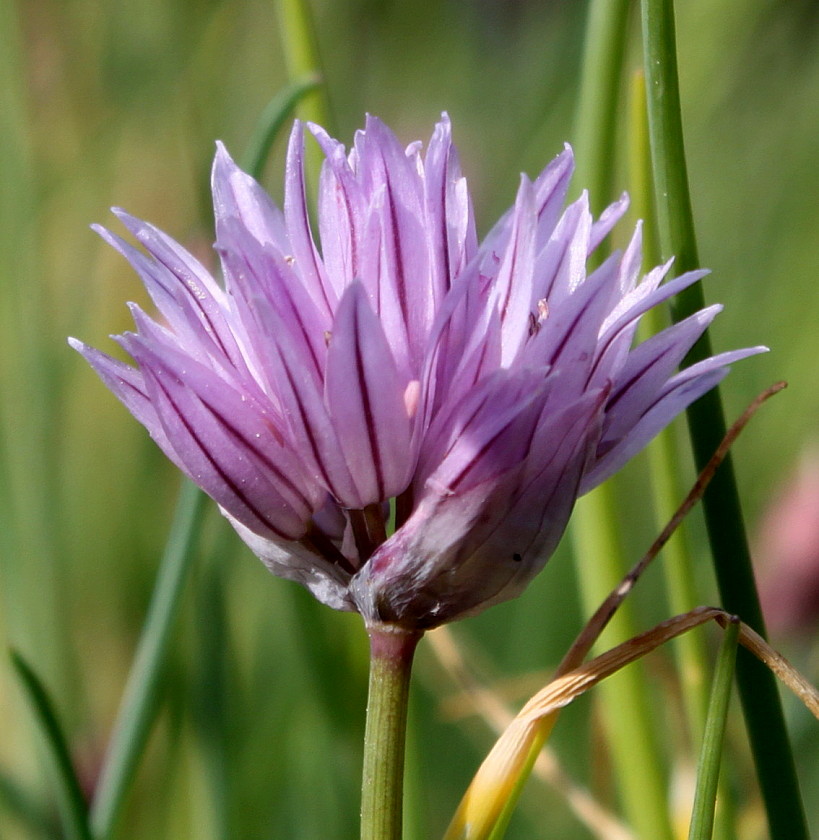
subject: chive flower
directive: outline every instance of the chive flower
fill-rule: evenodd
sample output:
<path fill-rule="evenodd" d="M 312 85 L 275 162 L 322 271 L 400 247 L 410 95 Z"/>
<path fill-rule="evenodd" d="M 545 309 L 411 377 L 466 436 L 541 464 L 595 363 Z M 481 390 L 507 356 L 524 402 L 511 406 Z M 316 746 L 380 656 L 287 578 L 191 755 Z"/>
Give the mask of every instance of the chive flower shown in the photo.
<path fill-rule="evenodd" d="M 704 276 L 700 270 L 667 281 L 671 261 L 642 276 L 640 226 L 623 252 L 614 252 L 592 271 L 586 263 L 627 209 L 626 195 L 593 220 L 586 194 L 564 208 L 573 161 L 569 146 L 533 181 L 522 175 L 515 202 L 479 244 L 467 182 L 462 176 L 448 118 L 443 114 L 424 153 L 419 142 L 404 148 L 385 124 L 370 116 L 349 152 L 319 126 L 306 124 L 324 154 L 316 207 L 317 238 L 308 210 L 304 176 L 304 124 L 296 122 L 288 146 L 283 212 L 219 143 L 211 175 L 222 286 L 197 259 L 158 229 L 119 210 L 114 211 L 144 251 L 102 228 L 95 228 L 138 272 L 162 318 L 156 321 L 132 303 L 136 331 L 114 337 L 135 362 L 134 367 L 72 338 L 71 342 L 177 466 L 215 500 L 240 536 L 274 574 L 304 584 L 325 605 L 360 612 L 365 620 L 424 630 L 518 595 L 549 558 L 563 533 L 576 498 L 609 477 L 688 405 L 723 379 L 731 363 L 765 348 L 725 352 L 677 372 L 678 365 L 721 308 L 714 305 L 634 346 L 640 316 Z"/>

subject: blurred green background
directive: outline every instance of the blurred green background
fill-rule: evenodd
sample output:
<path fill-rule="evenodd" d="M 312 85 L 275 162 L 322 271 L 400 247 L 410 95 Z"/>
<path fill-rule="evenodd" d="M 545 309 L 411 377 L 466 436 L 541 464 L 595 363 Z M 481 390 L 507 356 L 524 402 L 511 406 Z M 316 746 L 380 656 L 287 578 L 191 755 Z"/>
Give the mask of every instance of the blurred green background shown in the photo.
<path fill-rule="evenodd" d="M 143 431 L 64 342 L 69 334 L 110 350 L 108 334 L 130 328 L 125 300 L 148 302 L 132 270 L 87 228 L 92 221 L 111 223 L 107 207 L 117 204 L 156 224 L 212 262 L 207 189 L 215 138 L 240 156 L 264 105 L 286 81 L 276 6 L 271 0 L 0 0 L 0 641 L 25 653 L 56 697 L 83 780 L 92 788 L 142 623 L 180 480 Z M 366 644 L 357 617 L 329 612 L 293 585 L 272 578 L 211 511 L 178 626 L 159 720 L 122 821 L 121 838 L 350 838 L 356 836 L 361 743 L 366 687 Z M 811 0 L 691 0 L 678 4 L 679 60 L 692 193 L 703 264 L 713 269 L 705 296 L 726 306 L 712 333 L 717 350 L 764 342 L 773 352 L 738 365 L 723 388 L 729 418 L 772 381 L 787 378 L 791 387 L 765 407 L 736 447 L 737 468 L 751 532 L 804 451 L 819 435 L 819 7 Z M 533 175 L 571 138 L 587 4 L 568 0 L 315 1 L 315 20 L 337 136 L 348 143 L 368 110 L 386 120 L 406 142 L 428 136 L 440 111 L 449 111 L 483 232 L 511 201 L 522 169 Z M 565 546 L 523 598 L 453 628 L 486 679 L 517 704 L 542 683 L 580 626 L 571 558 Z M 439 837 L 492 737 L 481 719 L 451 715 L 454 685 L 422 644 L 414 685 L 408 764 L 408 837 Z M 0 838 L 58 837 L 38 740 L 13 673 L 0 665 Z M 608 809 L 619 809 L 591 697 L 583 699 L 562 718 L 553 741 L 560 760 Z M 685 803 L 687 756 L 670 659 L 660 653 L 647 664 L 657 690 L 655 725 L 664 737 L 675 793 Z M 592 838 L 557 793 L 532 782 L 508 837 Z M 765 837 L 739 715 L 735 708 L 729 747 L 729 779 L 740 799 L 742 838 Z M 628 557 L 638 559 L 655 529 L 645 515 L 644 461 L 639 460 L 617 480 Z M 787 700 L 811 829 L 819 833 L 819 726 Z M 819 675 L 816 634 L 784 635 L 774 639 L 816 683 Z M 634 595 L 644 628 L 666 616 L 655 570 Z M 699 561 L 701 602 L 716 600 L 697 514 L 689 525 Z M 280 198 L 283 142 L 278 140 L 266 171 L 265 185 Z M 640 66 L 638 24 L 633 20 L 629 65 Z M 611 164 L 624 173 L 624 154 L 616 154 Z M 819 533 L 813 586 L 819 587 Z M 618 173 L 615 194 L 629 186 Z"/>

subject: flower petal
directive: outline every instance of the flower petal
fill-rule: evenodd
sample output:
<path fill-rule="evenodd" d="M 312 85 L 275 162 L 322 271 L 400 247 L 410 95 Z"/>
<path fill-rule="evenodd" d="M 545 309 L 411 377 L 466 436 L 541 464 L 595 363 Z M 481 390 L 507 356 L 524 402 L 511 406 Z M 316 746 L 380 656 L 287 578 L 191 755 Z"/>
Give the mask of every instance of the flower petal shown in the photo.
<path fill-rule="evenodd" d="M 289 253 L 289 242 L 283 214 L 259 183 L 237 166 L 221 142 L 217 142 L 217 149 L 212 170 L 212 188 L 217 239 L 223 239 L 223 225 L 228 220 L 233 220 L 262 245 L 272 245 L 283 255 Z"/>
<path fill-rule="evenodd" d="M 614 473 L 636 454 L 668 424 L 698 398 L 716 386 L 729 372 L 731 364 L 743 358 L 767 351 L 766 347 L 755 347 L 717 355 L 690 367 L 670 379 L 663 388 L 642 406 L 642 410 L 633 425 L 622 437 L 612 439 L 610 430 L 604 431 L 603 445 L 598 452 L 594 465 L 584 477 L 579 492 L 585 493 Z"/>
<path fill-rule="evenodd" d="M 367 620 L 412 622 L 415 627 L 429 627 L 467 615 L 520 592 L 548 558 L 563 531 L 576 496 L 574 492 L 587 456 L 588 438 L 596 427 L 589 421 L 601 406 L 600 394 L 588 396 L 572 407 L 554 415 L 554 424 L 542 427 L 550 436 L 550 459 L 539 473 L 529 474 L 524 484 L 525 460 L 482 483 L 451 492 L 444 486 L 424 495 L 407 523 L 376 552 L 364 568 L 353 578 L 351 589 L 358 608 Z"/>
<path fill-rule="evenodd" d="M 318 307 L 330 317 L 337 303 L 338 295 L 327 275 L 315 245 L 311 229 L 305 194 L 304 171 L 304 135 L 302 122 L 296 121 L 290 136 L 287 154 L 284 206 L 285 220 L 296 268 L 307 290 Z"/>
<path fill-rule="evenodd" d="M 321 603 L 338 610 L 351 611 L 356 608 L 348 590 L 349 574 L 316 553 L 309 550 L 299 543 L 261 536 L 250 529 L 227 511 L 221 510 L 240 537 L 255 555 L 260 558 L 267 568 L 278 577 L 299 583 L 309 590 Z"/>
<path fill-rule="evenodd" d="M 367 302 L 366 295 L 360 283 L 354 283 L 347 290 L 339 305 L 328 352 L 325 396 L 329 413 L 337 433 L 338 439 L 364 506 L 397 495 L 406 488 L 414 461 L 411 445 L 411 427 L 403 395 L 409 383 L 400 378 L 381 325 Z"/>
<path fill-rule="evenodd" d="M 424 186 L 427 230 L 430 241 L 431 255 L 432 287 L 435 303 L 439 305 L 455 279 L 477 252 L 477 241 L 471 201 L 465 180 L 462 176 L 457 152 L 451 141 L 451 124 L 448 116 L 445 112 L 435 128 L 424 161 Z"/>
<path fill-rule="evenodd" d="M 140 364 L 149 396 L 167 437 L 186 473 L 223 507 L 252 530 L 263 536 L 297 539 L 305 533 L 308 520 L 322 496 L 315 484 L 311 487 L 289 443 L 283 437 L 274 414 L 236 390 L 205 367 L 165 348 L 158 354 L 144 339 L 134 336 L 127 343 L 129 351 Z"/>

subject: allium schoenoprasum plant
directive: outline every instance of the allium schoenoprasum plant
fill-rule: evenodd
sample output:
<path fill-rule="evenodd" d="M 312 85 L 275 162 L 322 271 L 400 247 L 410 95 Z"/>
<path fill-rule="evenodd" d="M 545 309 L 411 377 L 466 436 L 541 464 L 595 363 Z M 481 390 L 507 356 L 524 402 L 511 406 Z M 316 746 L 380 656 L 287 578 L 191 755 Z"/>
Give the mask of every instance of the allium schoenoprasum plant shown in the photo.
<path fill-rule="evenodd" d="M 815 693 L 749 632 L 765 632 L 748 548 L 761 580 L 771 639 L 816 682 L 813 544 L 803 498 L 778 509 L 774 554 L 759 516 L 815 436 L 819 391 L 815 385 L 819 169 L 816 165 L 819 18 L 802 2 L 676 4 L 676 32 L 670 0 L 368 2 L 192 0 L 118 3 L 6 0 L 0 7 L 0 634 L 13 654 L 0 676 L 0 836 L 3 840 L 172 838 L 324 840 L 422 838 L 615 840 L 727 840 L 804 840 L 819 830 L 819 728 L 741 647 L 749 644 L 809 705 Z M 778 379 L 790 387 L 757 414 L 730 457 L 722 462 L 697 509 L 642 577 L 624 574 L 669 519 L 723 440 L 726 422 Z M 556 718 L 562 706 L 637 655 L 700 622 L 710 623 L 612 676 Z M 71 334 L 141 425 L 64 344 Z M 763 343 L 774 351 L 735 364 L 720 352 Z M 216 137 L 216 228 L 209 176 Z M 121 221 L 101 218 L 111 203 L 128 207 Z M 87 230 L 92 219 L 106 223 L 105 243 Z M 614 608 L 617 612 L 592 651 L 588 646 Z"/>
<path fill-rule="evenodd" d="M 368 738 L 362 813 L 370 838 L 401 827 L 400 793 L 383 762 L 402 765 L 404 720 L 408 675 L 415 645 L 422 632 L 518 595 L 554 552 L 576 499 L 616 471 L 689 404 L 721 381 L 731 363 L 765 348 L 722 353 L 675 372 L 721 307 L 704 309 L 634 346 L 640 316 L 705 276 L 696 270 L 666 281 L 672 260 L 642 276 L 641 226 L 627 244 L 589 271 L 587 262 L 628 208 L 625 196 L 594 220 L 585 195 L 564 206 L 574 160 L 568 147 L 533 181 L 522 175 L 515 202 L 479 244 L 467 182 L 462 175 L 448 117 L 443 115 L 428 144 L 404 147 L 382 121 L 370 116 L 348 151 L 316 124 L 307 126 L 325 155 L 316 205 L 320 246 L 312 233 L 304 175 L 304 124 L 295 122 L 288 149 L 283 212 L 219 145 L 211 176 L 222 287 L 192 254 L 153 226 L 117 209 L 117 216 L 146 251 L 138 250 L 105 228 L 97 231 L 135 267 L 163 319 L 160 323 L 132 305 L 137 331 L 116 338 L 136 363 L 134 367 L 72 339 L 78 349 L 174 463 L 214 499 L 244 541 L 275 574 L 303 584 L 325 605 L 361 613 L 371 639 L 373 662 Z"/>
<path fill-rule="evenodd" d="M 216 240 L 225 288 L 189 253 L 149 223 L 115 211 L 147 255 L 104 228 L 97 231 L 133 263 L 163 318 L 161 323 L 132 305 L 137 331 L 117 338 L 137 363 L 132 367 L 75 340 L 71 341 L 175 463 L 210 495 L 253 551 L 279 576 L 299 581 L 330 607 L 360 611 L 368 626 L 384 623 L 422 631 L 518 595 L 551 555 L 565 527 L 575 499 L 611 475 L 690 403 L 721 380 L 731 363 L 765 348 L 725 352 L 676 373 L 678 365 L 721 308 L 715 304 L 633 347 L 640 316 L 705 276 L 700 270 L 666 281 L 672 262 L 643 275 L 639 226 L 626 247 L 589 272 L 586 263 L 627 209 L 625 196 L 594 221 L 585 194 L 563 209 L 574 160 L 568 147 L 532 182 L 523 175 L 514 205 L 478 244 L 469 192 L 444 114 L 427 145 L 404 148 L 382 121 L 370 116 L 349 153 L 318 126 L 309 125 L 325 156 L 317 204 L 320 248 L 311 232 L 303 174 L 304 125 L 296 123 L 290 139 L 283 213 L 220 145 L 212 170 Z M 394 533 L 387 535 L 391 503 L 395 511 Z"/>

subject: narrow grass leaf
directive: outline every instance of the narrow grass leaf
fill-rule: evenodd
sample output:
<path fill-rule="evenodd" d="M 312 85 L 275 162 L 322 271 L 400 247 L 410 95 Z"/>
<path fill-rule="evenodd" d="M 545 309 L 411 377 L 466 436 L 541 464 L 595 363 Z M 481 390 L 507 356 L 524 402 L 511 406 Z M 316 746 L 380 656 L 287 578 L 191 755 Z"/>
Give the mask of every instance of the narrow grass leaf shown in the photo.
<path fill-rule="evenodd" d="M 270 149 L 285 123 L 299 103 L 306 95 L 315 90 L 322 82 L 314 75 L 294 81 L 283 88 L 272 98 L 259 117 L 242 160 L 242 168 L 256 179 L 260 181 Z"/>
<path fill-rule="evenodd" d="M 576 114 L 577 180 L 601 204 L 593 209 L 598 211 L 610 201 L 614 178 L 613 149 L 617 148 L 616 125 L 630 3 L 620 0 L 591 0 L 587 17 L 579 103 Z M 655 840 L 672 840 L 672 831 L 666 787 L 665 771 L 656 734 L 646 723 L 650 718 L 650 695 L 647 679 L 641 669 L 632 669 L 607 684 L 600 698 L 606 737 L 611 750 L 613 770 L 628 819 L 635 827 L 637 835 Z M 582 599 L 586 612 L 592 612 L 621 577 L 626 566 L 620 546 L 621 540 L 611 485 L 603 485 L 580 500 L 574 512 L 571 532 Z M 629 608 L 623 608 L 612 626 L 613 640 L 621 641 L 635 635 L 636 625 Z M 626 719 L 616 710 L 626 707 L 633 710 Z"/>
<path fill-rule="evenodd" d="M 309 0 L 277 0 L 277 10 L 282 44 L 288 76 L 293 81 L 312 77 L 323 78 L 322 67 Z M 334 127 L 326 85 L 318 85 L 299 101 L 298 114 L 301 118 L 317 123 L 329 131 Z M 306 152 L 306 177 L 310 184 L 317 185 L 321 162 L 321 156 L 317 147 L 311 145 Z M 313 194 L 315 190 L 309 189 L 307 194 Z"/>
<path fill-rule="evenodd" d="M 724 736 L 733 679 L 740 626 L 737 620 L 727 624 L 720 651 L 710 700 L 697 776 L 697 781 L 691 822 L 689 828 L 689 840 L 710 840 L 713 832 L 719 775 Z"/>
<path fill-rule="evenodd" d="M 652 163 L 661 249 L 666 256 L 677 255 L 676 270 L 681 272 L 699 267 L 684 149 L 677 66 L 673 0 L 642 0 L 641 9 Z M 751 657 L 740 653 L 737 659 L 737 682 L 773 840 L 807 840 L 808 832 L 793 757 L 775 681 L 769 672 Z M 725 608 L 764 634 L 764 625 L 755 584 L 734 471 L 729 458 L 702 501 L 720 594 Z M 715 388 L 688 409 L 689 428 L 697 466 L 706 463 L 726 428 L 719 390 Z M 700 284 L 694 284 L 679 296 L 671 314 L 680 321 L 704 305 Z M 686 362 L 691 363 L 712 355 L 707 331 L 692 349 Z"/>
<path fill-rule="evenodd" d="M 186 482 L 180 495 L 169 537 L 160 565 L 152 598 L 122 702 L 105 758 L 99 784 L 92 804 L 91 821 L 95 837 L 104 840 L 111 837 L 157 714 L 160 697 L 160 676 L 167 657 L 188 571 L 195 553 L 196 540 L 204 511 L 204 494 L 192 484 Z"/>
<path fill-rule="evenodd" d="M 575 148 L 577 163 L 576 183 L 588 190 L 590 198 L 599 203 L 591 208 L 594 213 L 600 213 L 611 197 L 615 169 L 613 165 L 611 140 L 615 137 L 620 85 L 628 24 L 630 0 L 591 0 L 588 8 L 579 94 L 575 120 Z"/>
<path fill-rule="evenodd" d="M 0 810 L 19 822 L 25 829 L 31 837 L 53 838 L 58 827 L 51 814 L 46 808 L 45 803 L 41 803 L 32 792 L 26 789 L 7 773 L 0 769 Z"/>
<path fill-rule="evenodd" d="M 92 836 L 89 828 L 87 807 L 72 761 L 67 742 L 50 697 L 41 680 L 19 652 L 11 650 L 12 664 L 19 678 L 48 750 L 52 766 L 58 808 L 66 837 L 70 840 L 91 840 Z"/>

